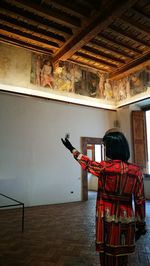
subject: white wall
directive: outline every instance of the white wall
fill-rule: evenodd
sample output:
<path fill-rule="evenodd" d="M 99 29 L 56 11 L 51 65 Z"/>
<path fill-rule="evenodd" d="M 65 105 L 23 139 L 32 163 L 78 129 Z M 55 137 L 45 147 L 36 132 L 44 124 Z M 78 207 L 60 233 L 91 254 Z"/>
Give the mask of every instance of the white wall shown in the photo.
<path fill-rule="evenodd" d="M 65 148 L 60 141 L 61 137 L 64 137 L 66 132 L 70 132 L 70 139 L 73 145 L 80 150 L 80 136 L 95 137 L 102 137 L 106 130 L 114 126 L 114 120 L 116 120 L 116 112 L 87 107 L 59 102 L 10 94 L 0 93 L 0 123 L 1 127 L 0 132 L 0 193 L 4 193 L 21 201 L 27 206 L 76 201 L 81 200 L 81 169 L 77 162 L 73 159 L 71 154 Z"/>

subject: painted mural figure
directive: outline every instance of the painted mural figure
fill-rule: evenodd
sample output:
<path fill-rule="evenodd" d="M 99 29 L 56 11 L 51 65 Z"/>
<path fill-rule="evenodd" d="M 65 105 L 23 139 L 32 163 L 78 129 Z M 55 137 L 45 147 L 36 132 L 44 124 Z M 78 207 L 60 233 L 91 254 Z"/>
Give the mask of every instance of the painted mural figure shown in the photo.
<path fill-rule="evenodd" d="M 118 89 L 119 87 L 118 92 L 119 96 L 119 100 L 123 100 L 127 98 L 127 94 L 126 87 L 127 84 L 125 79 L 123 79 L 119 81 Z"/>
<path fill-rule="evenodd" d="M 98 81 L 98 79 L 96 75 L 90 75 L 88 81 L 89 79 L 88 86 L 88 95 L 91 97 L 96 97 L 97 95 Z"/>
<path fill-rule="evenodd" d="M 44 63 L 44 64 L 41 70 L 41 86 L 45 87 L 47 86 L 51 88 L 53 88 L 53 78 L 52 74 L 53 70 L 51 62 L 49 60 L 45 60 Z"/>
<path fill-rule="evenodd" d="M 57 68 L 54 73 L 54 88 L 58 88 L 56 89 L 62 92 L 68 92 L 72 91 L 72 82 L 70 72 L 67 70 L 65 65 L 63 65 L 58 72 Z"/>
<path fill-rule="evenodd" d="M 98 188 L 96 206 L 96 249 L 100 256 L 100 266 L 128 266 L 128 255 L 134 253 L 135 249 L 135 240 L 137 241 L 140 237 L 146 233 L 145 212 L 145 206 L 144 185 L 142 172 L 139 166 L 128 162 L 130 155 L 128 142 L 123 134 L 115 129 L 111 129 L 104 134 L 103 141 L 106 148 L 106 153 L 107 159 L 100 162 L 93 161 L 89 157 L 82 154 L 73 147 L 68 138 L 61 139 L 64 145 L 72 154 L 75 159 L 81 166 L 85 170 L 94 175 L 98 178 Z M 132 202 L 134 198 L 134 209 Z"/>
<path fill-rule="evenodd" d="M 117 102 L 119 99 L 119 91 L 118 82 L 115 80 L 113 80 L 113 86 L 112 84 L 113 92 L 113 96 L 115 101 Z"/>
<path fill-rule="evenodd" d="M 45 87 L 47 86 L 51 88 L 53 88 L 53 78 L 52 74 L 53 70 L 51 62 L 49 60 L 45 60 L 44 63 L 44 64 L 41 70 L 41 86 Z"/>
<path fill-rule="evenodd" d="M 113 96 L 111 83 L 110 82 L 108 78 L 106 78 L 106 80 L 104 84 L 104 95 L 106 100 L 108 100 L 112 99 Z"/>
<path fill-rule="evenodd" d="M 131 85 L 132 93 L 133 95 L 138 93 L 142 92 L 143 88 L 143 83 L 138 74 L 138 73 L 131 75 Z"/>
<path fill-rule="evenodd" d="M 98 73 L 99 80 L 98 91 L 98 97 L 100 98 L 104 98 L 104 88 L 105 78 L 104 74 Z"/>

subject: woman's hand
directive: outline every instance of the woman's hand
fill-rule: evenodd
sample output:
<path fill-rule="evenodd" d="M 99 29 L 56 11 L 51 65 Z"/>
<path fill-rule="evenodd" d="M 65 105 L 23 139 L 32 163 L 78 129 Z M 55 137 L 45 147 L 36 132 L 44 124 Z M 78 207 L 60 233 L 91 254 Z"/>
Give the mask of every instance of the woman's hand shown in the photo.
<path fill-rule="evenodd" d="M 65 147 L 70 150 L 71 154 L 74 148 L 66 136 L 65 139 L 61 138 L 61 140 Z"/>

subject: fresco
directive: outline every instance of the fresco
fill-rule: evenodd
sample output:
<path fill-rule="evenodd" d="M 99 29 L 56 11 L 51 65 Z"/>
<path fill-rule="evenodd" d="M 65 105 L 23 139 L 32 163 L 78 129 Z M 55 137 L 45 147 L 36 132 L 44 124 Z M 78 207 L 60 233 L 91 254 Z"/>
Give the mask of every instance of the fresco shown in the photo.
<path fill-rule="evenodd" d="M 150 87 L 150 66 L 146 66 L 146 67 L 137 72 L 133 73 L 126 77 L 119 80 L 114 80 L 113 83 L 113 91 L 114 99 L 116 99 L 116 101 L 120 101 L 124 100 L 128 98 L 131 98 L 136 95 L 147 91 L 148 87 Z"/>
<path fill-rule="evenodd" d="M 113 91 L 112 86 L 105 74 L 90 72 L 78 65 L 73 64 L 69 62 L 61 62 L 57 68 L 54 70 L 49 57 L 42 55 L 38 55 L 33 53 L 32 56 L 31 69 L 31 73 L 30 82 L 36 86 L 45 87 L 56 91 L 73 93 L 94 98 L 101 98 L 109 100 L 113 98 Z"/>
<path fill-rule="evenodd" d="M 46 56 L 36 55 L 32 55 L 31 70 L 31 75 L 30 79 L 31 83 L 32 83 L 38 86 L 53 88 L 53 66 L 52 66 L 50 58 L 49 58 Z"/>
<path fill-rule="evenodd" d="M 109 80 L 108 74 L 96 72 L 92 72 L 78 65 L 68 62 L 60 62 L 58 67 L 55 70 L 52 65 L 49 57 L 44 55 L 40 55 L 33 53 L 32 56 L 31 71 L 31 75 L 30 79 L 31 83 L 37 86 L 47 88 L 51 90 L 62 92 L 78 94 L 79 95 L 102 99 L 107 100 L 105 101 L 113 100 L 117 102 L 130 98 L 142 92 L 146 92 L 148 87 L 150 86 L 150 66 L 147 66 L 141 70 L 126 77 L 119 80 Z"/>

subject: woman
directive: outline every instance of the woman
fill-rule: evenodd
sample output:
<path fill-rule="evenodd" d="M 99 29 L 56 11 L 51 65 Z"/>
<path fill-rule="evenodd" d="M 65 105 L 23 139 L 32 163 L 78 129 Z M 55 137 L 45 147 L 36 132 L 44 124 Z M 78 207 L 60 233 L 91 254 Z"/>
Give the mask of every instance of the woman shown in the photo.
<path fill-rule="evenodd" d="M 98 189 L 96 207 L 96 249 L 100 255 L 100 264 L 103 266 L 128 266 L 128 255 L 134 252 L 135 248 L 135 240 L 146 233 L 145 216 L 145 203 L 143 179 L 141 169 L 136 165 L 128 162 L 130 155 L 128 143 L 125 137 L 122 133 L 117 131 L 113 132 L 109 131 L 104 135 L 103 140 L 106 150 L 106 154 L 107 160 L 99 162 L 92 161 L 88 157 L 83 155 L 74 148 L 69 141 L 68 138 L 62 139 L 63 144 L 70 150 L 74 157 L 79 163 L 83 169 L 98 177 Z M 133 204 L 133 200 L 134 198 L 134 207 Z"/>

